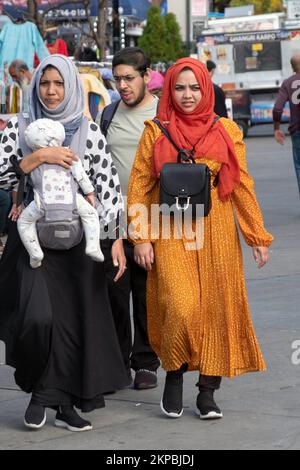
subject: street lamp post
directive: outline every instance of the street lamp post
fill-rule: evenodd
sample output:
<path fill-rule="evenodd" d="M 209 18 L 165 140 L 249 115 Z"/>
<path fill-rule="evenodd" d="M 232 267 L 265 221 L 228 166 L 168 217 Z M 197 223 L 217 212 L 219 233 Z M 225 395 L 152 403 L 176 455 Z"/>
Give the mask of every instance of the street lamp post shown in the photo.
<path fill-rule="evenodd" d="M 126 26 L 126 22 L 124 17 L 121 17 L 120 22 L 120 48 L 122 49 L 126 47 L 126 37 L 125 39 L 126 32 L 125 34 Z"/>

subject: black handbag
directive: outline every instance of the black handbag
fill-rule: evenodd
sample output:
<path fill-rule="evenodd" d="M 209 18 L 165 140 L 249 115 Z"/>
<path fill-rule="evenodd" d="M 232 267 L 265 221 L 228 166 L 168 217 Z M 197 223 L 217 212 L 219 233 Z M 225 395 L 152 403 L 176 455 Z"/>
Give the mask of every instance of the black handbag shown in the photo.
<path fill-rule="evenodd" d="M 177 163 L 167 163 L 163 165 L 160 175 L 160 212 L 165 215 L 188 212 L 194 218 L 197 216 L 208 216 L 211 209 L 211 172 L 209 168 L 206 164 L 197 164 L 193 156 L 193 151 L 178 148 L 168 132 L 156 119 L 153 120 L 178 151 Z M 218 175 L 214 181 L 213 186 L 217 186 L 218 180 Z M 205 210 L 202 212 L 202 205 Z"/>

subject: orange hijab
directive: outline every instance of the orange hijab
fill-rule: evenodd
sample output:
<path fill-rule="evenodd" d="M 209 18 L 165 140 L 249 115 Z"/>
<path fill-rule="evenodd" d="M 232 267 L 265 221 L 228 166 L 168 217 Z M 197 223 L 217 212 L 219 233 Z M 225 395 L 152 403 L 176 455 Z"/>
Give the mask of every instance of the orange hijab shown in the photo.
<path fill-rule="evenodd" d="M 212 81 L 205 65 L 199 61 L 191 58 L 184 58 L 177 61 L 168 71 L 165 80 L 157 118 L 163 126 L 167 129 L 177 146 L 183 149 L 194 150 L 194 158 L 208 158 L 222 163 L 219 174 L 218 193 L 221 200 L 225 200 L 240 182 L 240 170 L 233 143 L 220 121 L 213 125 L 215 116 L 214 109 L 214 93 Z M 193 112 L 186 114 L 175 100 L 175 87 L 179 74 L 187 68 L 192 70 L 199 84 L 202 96 L 201 102 Z M 153 165 L 155 175 L 158 177 L 164 163 L 177 161 L 177 151 L 165 136 L 161 135 L 155 143 Z"/>

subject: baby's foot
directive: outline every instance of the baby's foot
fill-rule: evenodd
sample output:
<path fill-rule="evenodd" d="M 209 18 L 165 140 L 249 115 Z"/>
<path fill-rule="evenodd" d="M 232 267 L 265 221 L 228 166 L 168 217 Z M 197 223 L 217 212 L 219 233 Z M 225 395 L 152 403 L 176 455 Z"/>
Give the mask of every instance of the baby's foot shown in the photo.
<path fill-rule="evenodd" d="M 94 261 L 99 262 L 103 262 L 104 260 L 104 256 L 101 250 L 99 249 L 100 250 L 90 251 L 86 251 L 86 255 L 87 255 L 93 259 Z"/>
<path fill-rule="evenodd" d="M 30 266 L 34 269 L 35 269 L 41 266 L 42 262 L 44 256 L 40 257 L 30 257 Z"/>

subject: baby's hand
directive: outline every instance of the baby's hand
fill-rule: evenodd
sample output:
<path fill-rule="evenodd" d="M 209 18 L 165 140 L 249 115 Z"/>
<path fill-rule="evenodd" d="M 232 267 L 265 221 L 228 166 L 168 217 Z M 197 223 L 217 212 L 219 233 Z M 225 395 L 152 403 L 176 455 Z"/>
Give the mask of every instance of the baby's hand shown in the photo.
<path fill-rule="evenodd" d="M 8 216 L 12 221 L 16 222 L 18 219 L 22 211 L 22 207 L 20 205 L 18 208 L 15 202 L 12 206 L 11 210 Z"/>
<path fill-rule="evenodd" d="M 92 207 L 96 208 L 96 202 L 94 193 L 90 193 L 86 195 L 86 199 Z"/>

